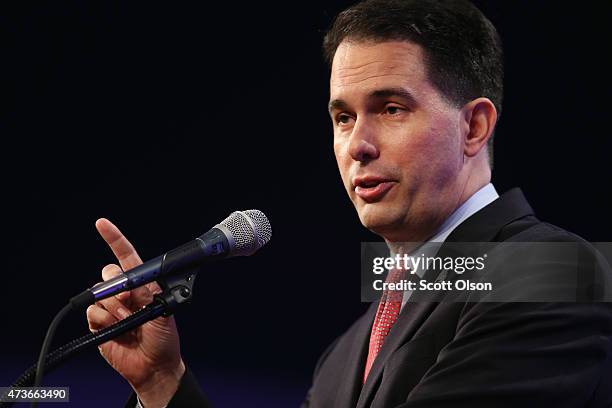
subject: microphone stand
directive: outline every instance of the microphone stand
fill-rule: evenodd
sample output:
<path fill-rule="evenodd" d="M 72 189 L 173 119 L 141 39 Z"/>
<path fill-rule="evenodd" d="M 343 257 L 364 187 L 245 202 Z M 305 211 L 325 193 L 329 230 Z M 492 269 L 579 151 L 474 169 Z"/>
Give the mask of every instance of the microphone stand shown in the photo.
<path fill-rule="evenodd" d="M 198 270 L 196 268 L 186 270 L 182 273 L 164 277 L 157 281 L 163 291 L 155 295 L 153 301 L 124 319 L 94 333 L 90 333 L 74 340 L 45 355 L 44 361 L 45 371 L 49 371 L 57 367 L 72 357 L 83 351 L 111 340 L 161 316 L 167 317 L 173 314 L 179 306 L 190 301 L 192 297 L 195 276 Z M 1 397 L 5 397 L 11 388 L 19 388 L 32 386 L 36 375 L 36 364 L 33 364 L 19 377 Z M 18 401 L 0 402 L 0 408 L 10 407 Z"/>

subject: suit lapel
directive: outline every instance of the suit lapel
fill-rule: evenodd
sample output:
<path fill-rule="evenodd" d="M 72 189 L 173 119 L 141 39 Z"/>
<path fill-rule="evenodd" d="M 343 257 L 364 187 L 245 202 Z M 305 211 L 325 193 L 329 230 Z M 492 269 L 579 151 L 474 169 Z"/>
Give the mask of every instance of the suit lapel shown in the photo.
<path fill-rule="evenodd" d="M 417 330 L 432 312 L 439 303 L 431 301 L 414 302 L 410 302 L 405 305 L 396 323 L 389 333 L 381 349 L 374 362 L 357 403 L 357 408 L 368 407 L 378 387 L 379 382 L 382 375 L 384 366 L 393 352 L 414 335 Z M 360 375 L 363 376 L 363 368 Z"/>

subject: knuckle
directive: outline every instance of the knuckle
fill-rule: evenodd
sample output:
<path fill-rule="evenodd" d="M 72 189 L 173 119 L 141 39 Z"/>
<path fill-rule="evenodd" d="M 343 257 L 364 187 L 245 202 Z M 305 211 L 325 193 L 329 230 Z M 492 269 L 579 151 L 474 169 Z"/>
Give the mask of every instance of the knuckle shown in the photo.
<path fill-rule="evenodd" d="M 123 272 L 119 265 L 113 264 L 108 264 L 102 268 L 102 276 L 104 280 L 107 280 Z"/>
<path fill-rule="evenodd" d="M 100 309 L 104 310 L 108 310 L 111 306 L 110 302 L 111 302 L 110 298 L 106 298 L 108 299 L 103 299 L 97 302 L 96 303 L 96 304 Z"/>
<path fill-rule="evenodd" d="M 88 321 L 92 321 L 94 319 L 96 312 L 96 310 L 98 307 L 94 305 L 90 305 L 86 310 L 86 316 L 88 320 Z"/>
<path fill-rule="evenodd" d="M 120 302 L 129 300 L 129 299 L 131 295 L 131 291 L 124 291 L 126 292 L 122 292 L 116 295 L 115 296 L 116 299 L 120 301 Z"/>

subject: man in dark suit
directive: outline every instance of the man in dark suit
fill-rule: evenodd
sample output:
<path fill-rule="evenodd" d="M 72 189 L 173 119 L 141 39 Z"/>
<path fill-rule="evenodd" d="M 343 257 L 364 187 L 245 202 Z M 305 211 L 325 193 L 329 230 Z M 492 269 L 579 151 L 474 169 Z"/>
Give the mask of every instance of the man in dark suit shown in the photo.
<path fill-rule="evenodd" d="M 324 48 L 331 66 L 329 109 L 334 129 L 334 149 L 341 177 L 363 225 L 384 238 L 392 254 L 406 253 L 405 242 L 581 242 L 576 236 L 537 220 L 519 189 L 499 196 L 490 182 L 492 137 L 501 109 L 503 73 L 501 44 L 494 26 L 467 1 L 374 0 L 360 3 L 341 13 L 325 38 Z M 399 301 L 384 297 L 328 348 L 319 361 L 304 407 L 408 407 L 542 406 L 567 407 L 612 405 L 611 347 L 612 311 L 605 303 L 502 302 L 434 301 L 406 302 L 411 293 L 402 293 Z M 134 395 L 127 406 L 162 407 L 195 407 L 208 405 L 181 358 L 174 319 L 159 318 L 120 340 L 102 345 L 101 352 L 111 365 L 129 381 L 139 398 Z M 108 325 L 150 301 L 158 287 L 150 285 L 90 307 L 87 314 L 92 331 Z M 123 269 L 130 269 L 141 262 L 133 247 L 110 221 L 99 220 L 98 230 L 114 251 Z M 104 280 L 121 272 L 118 265 L 104 268 Z"/>

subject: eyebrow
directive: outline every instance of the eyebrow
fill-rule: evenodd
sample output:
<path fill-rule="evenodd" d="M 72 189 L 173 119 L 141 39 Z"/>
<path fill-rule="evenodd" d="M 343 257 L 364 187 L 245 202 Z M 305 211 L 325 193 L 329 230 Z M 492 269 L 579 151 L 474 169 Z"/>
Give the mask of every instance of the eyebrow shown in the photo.
<path fill-rule="evenodd" d="M 387 88 L 372 91 L 367 97 L 369 99 L 379 99 L 393 97 L 398 97 L 403 99 L 407 101 L 408 105 L 412 106 L 416 106 L 417 104 L 416 100 L 412 93 L 405 89 L 397 87 Z M 335 99 L 330 101 L 328 105 L 328 110 L 330 113 L 334 110 L 343 110 L 347 108 L 348 104 L 347 102 L 341 99 Z"/>
<path fill-rule="evenodd" d="M 345 110 L 348 105 L 344 100 L 340 99 L 335 99 L 331 101 L 330 101 L 328 105 L 328 110 L 330 114 L 333 110 Z"/>
<path fill-rule="evenodd" d="M 403 88 L 395 87 L 393 88 L 388 88 L 372 91 L 368 96 L 368 98 L 375 98 L 377 99 L 393 97 L 398 97 L 403 99 L 407 101 L 409 105 L 413 106 L 417 105 L 416 99 L 411 92 Z"/>

